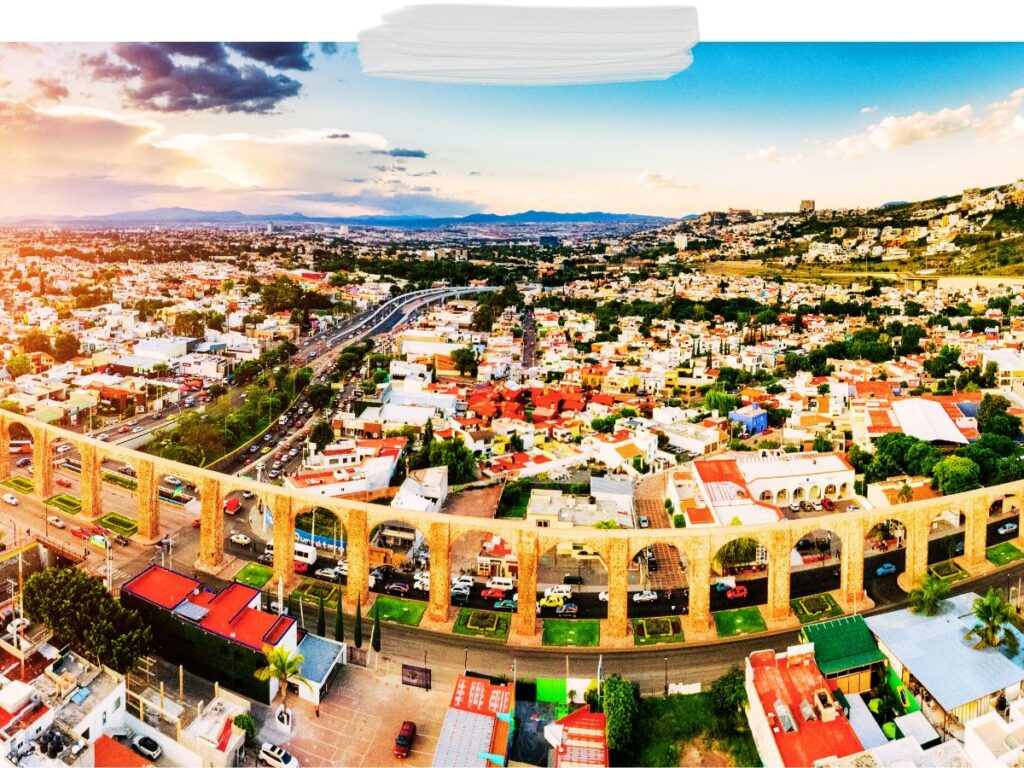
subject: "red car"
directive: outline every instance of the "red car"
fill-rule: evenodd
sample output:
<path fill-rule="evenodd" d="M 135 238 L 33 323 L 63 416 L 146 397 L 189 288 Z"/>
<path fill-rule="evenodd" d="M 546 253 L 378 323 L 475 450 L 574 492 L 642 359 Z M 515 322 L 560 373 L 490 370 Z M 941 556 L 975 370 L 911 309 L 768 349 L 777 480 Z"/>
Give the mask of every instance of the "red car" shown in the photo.
<path fill-rule="evenodd" d="M 77 537 L 84 539 L 88 539 L 91 534 L 83 527 L 79 526 L 71 530 L 71 533 Z"/>
<path fill-rule="evenodd" d="M 299 561 L 294 561 L 294 572 L 298 574 L 303 574 L 308 573 L 309 567 L 306 563 Z"/>
<path fill-rule="evenodd" d="M 102 527 L 98 525 L 91 525 L 83 528 L 88 532 L 89 535 L 96 535 L 103 536 L 107 535 L 108 531 Z"/>
<path fill-rule="evenodd" d="M 193 528 L 198 528 L 201 526 L 201 522 L 200 518 L 194 518 L 191 524 Z"/>
<path fill-rule="evenodd" d="M 415 740 L 417 730 L 416 725 L 413 721 L 404 721 L 395 740 L 393 755 L 398 758 L 405 758 L 409 756 L 413 744 Z"/>
<path fill-rule="evenodd" d="M 71 481 L 61 478 L 55 481 L 57 485 L 63 487 L 68 488 L 72 487 Z"/>
<path fill-rule="evenodd" d="M 731 600 L 746 597 L 748 596 L 748 588 L 744 585 L 737 585 L 737 586 L 729 589 L 726 593 L 726 598 Z"/>
<path fill-rule="evenodd" d="M 822 507 L 827 511 L 833 511 L 835 508 L 835 504 L 830 498 L 826 497 L 822 499 Z"/>
<path fill-rule="evenodd" d="M 497 588 L 490 588 L 482 591 L 482 597 L 485 599 L 491 599 L 500 600 L 505 598 L 506 594 L 505 590 Z"/>

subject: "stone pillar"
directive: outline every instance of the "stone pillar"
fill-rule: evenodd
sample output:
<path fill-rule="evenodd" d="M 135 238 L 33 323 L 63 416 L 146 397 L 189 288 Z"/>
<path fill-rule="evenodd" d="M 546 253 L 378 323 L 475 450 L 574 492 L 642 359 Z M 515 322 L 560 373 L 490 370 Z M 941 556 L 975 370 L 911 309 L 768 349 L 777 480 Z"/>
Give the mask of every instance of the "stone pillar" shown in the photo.
<path fill-rule="evenodd" d="M 706 628 L 711 623 L 710 596 L 711 562 L 712 554 L 709 539 L 704 535 L 691 537 L 689 541 L 686 553 L 687 567 L 687 586 L 689 590 L 688 614 L 692 623 L 697 627 Z"/>
<path fill-rule="evenodd" d="M 841 556 L 841 581 L 840 590 L 842 599 L 849 607 L 856 608 L 858 601 L 862 600 L 864 595 L 864 542 L 865 534 L 861 525 L 856 521 L 852 521 L 835 532 L 840 536 L 842 549 Z"/>
<path fill-rule="evenodd" d="M 769 617 L 776 620 L 787 618 L 791 613 L 790 598 L 790 584 L 791 580 L 790 565 L 790 553 L 791 549 L 789 532 L 783 529 L 770 532 L 768 551 L 769 566 L 768 583 L 768 604 L 767 608 Z"/>
<path fill-rule="evenodd" d="M 516 636 L 533 638 L 536 632 L 537 624 L 536 608 L 537 592 L 536 571 L 539 559 L 539 543 L 537 533 L 532 530 L 524 530 L 519 532 L 515 549 L 518 565 L 518 606 L 512 620 L 512 631 Z"/>
<path fill-rule="evenodd" d="M 137 476 L 136 498 L 138 534 L 141 539 L 148 542 L 155 542 L 161 538 L 160 527 L 160 516 L 158 480 L 153 462 L 149 460 L 144 461 L 140 460 L 132 464 Z"/>
<path fill-rule="evenodd" d="M 38 429 L 33 435 L 33 473 L 34 487 L 33 496 L 43 500 L 50 498 L 53 494 L 53 466 L 52 441 L 43 429 Z"/>
<path fill-rule="evenodd" d="M 604 633 L 611 639 L 618 639 L 626 637 L 628 633 L 628 594 L 629 544 L 626 539 L 612 539 L 607 551 L 608 585 L 608 616 Z"/>
<path fill-rule="evenodd" d="M 905 592 L 909 592 L 922 581 L 927 573 L 928 559 L 928 539 L 930 528 L 930 510 L 927 508 L 911 513 L 907 522 L 905 545 L 905 571 L 898 579 L 899 585 Z"/>
<path fill-rule="evenodd" d="M 450 530 L 448 522 L 432 522 L 429 527 L 430 581 L 428 615 L 431 620 L 437 622 L 447 622 L 450 604 Z"/>
<path fill-rule="evenodd" d="M 368 554 L 369 544 L 369 534 L 366 510 L 353 508 L 348 511 L 348 519 L 345 525 L 347 539 L 346 546 L 347 575 L 344 599 L 346 604 L 354 610 L 357 602 L 366 603 L 369 593 L 368 584 L 369 558 Z M 431 552 L 431 561 L 434 553 Z"/>
<path fill-rule="evenodd" d="M 274 547 L 272 588 L 276 590 L 279 583 L 286 585 L 294 578 L 294 564 L 295 560 L 294 549 L 295 540 L 291 498 L 284 495 L 274 495 L 269 502 L 273 516 L 273 543 Z"/>
<path fill-rule="evenodd" d="M 201 509 L 200 518 L 200 544 L 199 565 L 204 570 L 215 572 L 223 562 L 224 548 L 223 514 L 219 480 L 214 477 L 203 477 L 199 485 Z M 275 563 L 278 558 L 275 552 Z"/>
<path fill-rule="evenodd" d="M 0 480 L 7 479 L 10 475 L 10 436 L 9 432 L 10 422 L 6 419 L 0 418 L 0 458 Z"/>
<path fill-rule="evenodd" d="M 980 499 L 967 504 L 963 509 L 965 521 L 964 559 L 968 565 L 974 566 L 984 563 L 986 559 L 986 542 L 987 524 L 989 516 L 989 502 L 985 499 Z"/>
<path fill-rule="evenodd" d="M 88 519 L 94 519 L 103 515 L 103 508 L 102 476 L 101 469 L 103 460 L 98 448 L 91 444 L 82 444 L 78 446 L 81 462 L 80 485 L 80 496 L 82 515 Z"/>

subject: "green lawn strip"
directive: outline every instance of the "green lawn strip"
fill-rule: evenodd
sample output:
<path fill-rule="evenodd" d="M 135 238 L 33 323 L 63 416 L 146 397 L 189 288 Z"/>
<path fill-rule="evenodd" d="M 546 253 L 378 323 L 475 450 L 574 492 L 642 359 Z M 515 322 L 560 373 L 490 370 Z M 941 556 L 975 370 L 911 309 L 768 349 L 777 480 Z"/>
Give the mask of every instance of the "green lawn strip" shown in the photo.
<path fill-rule="evenodd" d="M 511 615 L 507 613 L 502 613 L 462 608 L 459 612 L 452 630 L 456 634 L 494 639 L 503 642 L 507 640 L 511 623 Z"/>
<path fill-rule="evenodd" d="M 137 489 L 137 480 L 114 472 L 103 472 L 102 476 L 103 480 L 110 483 L 133 491 Z"/>
<path fill-rule="evenodd" d="M 382 595 L 377 597 L 373 605 L 367 613 L 368 617 L 372 619 L 376 616 L 376 612 L 380 611 L 381 621 L 390 621 L 409 626 L 418 626 L 426 610 L 426 603 L 422 602 Z"/>
<path fill-rule="evenodd" d="M 634 750 L 630 764 L 657 767 L 674 768 L 680 765 L 680 759 L 688 742 L 700 739 L 705 747 L 729 753 L 735 766 L 753 766 L 762 764 L 753 740 L 744 724 L 736 725 L 721 721 L 712 708 L 709 692 L 690 695 L 673 694 L 665 697 L 641 697 L 636 722 L 643 725 L 634 730 Z"/>
<path fill-rule="evenodd" d="M 291 594 L 290 599 L 300 600 L 308 605 L 318 606 L 322 596 L 326 605 L 332 606 L 336 604 L 339 587 L 321 580 L 306 578 L 300 584 Z"/>
<path fill-rule="evenodd" d="M 34 488 L 34 483 L 32 480 L 18 476 L 11 477 L 3 481 L 3 485 L 24 494 L 29 494 L 33 492 Z"/>
<path fill-rule="evenodd" d="M 542 644 L 550 646 L 572 646 L 585 647 L 598 645 L 600 641 L 600 625 L 598 620 L 548 619 L 544 619 L 543 624 Z"/>
<path fill-rule="evenodd" d="M 968 573 L 952 560 L 947 560 L 930 565 L 928 569 L 930 573 L 948 582 L 952 582 L 967 578 Z"/>
<path fill-rule="evenodd" d="M 736 609 L 714 612 L 713 615 L 719 637 L 730 637 L 743 634 L 762 632 L 767 630 L 766 624 L 758 608 L 754 606 Z"/>
<path fill-rule="evenodd" d="M 1002 542 L 986 549 L 986 558 L 996 566 L 1003 566 L 1018 560 L 1024 559 L 1024 552 L 1009 542 Z"/>
<path fill-rule="evenodd" d="M 77 515 L 81 510 L 81 504 L 80 500 L 69 494 L 61 493 L 49 498 L 46 502 L 47 505 L 52 506 L 70 515 Z"/>
<path fill-rule="evenodd" d="M 822 593 L 793 599 L 790 602 L 793 611 L 802 624 L 813 622 L 842 615 L 843 611 L 830 593 Z"/>
<path fill-rule="evenodd" d="M 632 618 L 634 644 L 638 646 L 651 645 L 662 643 L 675 643 L 684 642 L 684 634 L 680 617 L 676 616 L 659 617 Z"/>
<path fill-rule="evenodd" d="M 272 578 L 273 572 L 271 568 L 258 563 L 249 562 L 235 574 L 234 580 L 256 589 L 260 589 Z"/>
<path fill-rule="evenodd" d="M 138 524 L 132 519 L 116 513 L 110 513 L 97 520 L 102 527 L 124 536 L 132 536 L 138 531 Z"/>

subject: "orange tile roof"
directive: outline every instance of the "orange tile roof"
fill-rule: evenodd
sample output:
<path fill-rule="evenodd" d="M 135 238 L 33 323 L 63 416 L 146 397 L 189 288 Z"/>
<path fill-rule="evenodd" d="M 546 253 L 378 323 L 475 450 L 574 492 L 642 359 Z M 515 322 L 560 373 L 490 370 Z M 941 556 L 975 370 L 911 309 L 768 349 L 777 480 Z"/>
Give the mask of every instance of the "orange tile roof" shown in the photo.
<path fill-rule="evenodd" d="M 133 750 L 103 733 L 96 741 L 94 745 L 94 768 L 145 768 L 154 764 Z"/>

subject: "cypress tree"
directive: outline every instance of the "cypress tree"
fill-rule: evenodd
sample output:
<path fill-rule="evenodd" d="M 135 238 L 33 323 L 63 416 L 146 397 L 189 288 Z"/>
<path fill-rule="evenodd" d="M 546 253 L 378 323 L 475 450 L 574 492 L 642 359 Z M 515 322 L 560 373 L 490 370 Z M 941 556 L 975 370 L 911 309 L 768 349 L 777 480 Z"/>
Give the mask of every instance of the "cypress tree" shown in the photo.
<path fill-rule="evenodd" d="M 342 608 L 342 593 L 339 588 L 336 609 L 336 617 L 334 631 L 335 640 L 339 642 L 344 642 L 344 616 Z"/>
<path fill-rule="evenodd" d="M 362 644 L 362 622 L 361 603 L 357 603 L 357 607 L 355 621 L 353 641 L 356 648 L 361 648 Z"/>

